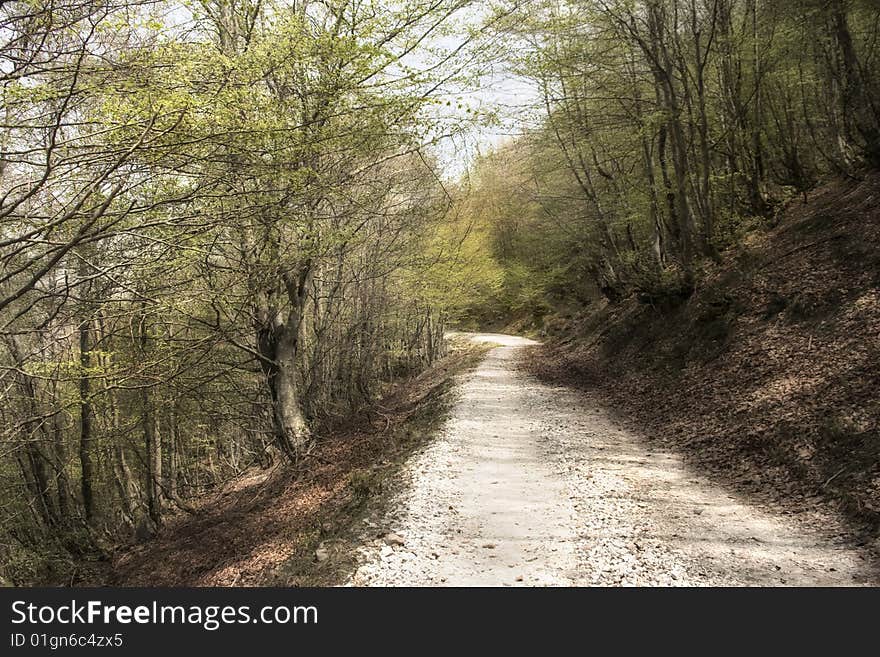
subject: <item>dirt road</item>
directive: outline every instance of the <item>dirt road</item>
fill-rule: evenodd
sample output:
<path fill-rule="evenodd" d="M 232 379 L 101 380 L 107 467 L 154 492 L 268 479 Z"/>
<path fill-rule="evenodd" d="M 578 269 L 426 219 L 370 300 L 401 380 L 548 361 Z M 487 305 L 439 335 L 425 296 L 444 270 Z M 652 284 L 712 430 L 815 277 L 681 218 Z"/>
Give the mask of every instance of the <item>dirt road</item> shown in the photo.
<path fill-rule="evenodd" d="M 815 514 L 806 522 L 757 508 L 689 470 L 676 455 L 656 450 L 645 439 L 621 429 L 592 399 L 576 391 L 548 386 L 516 371 L 517 352 L 531 341 L 516 337 L 485 334 L 471 339 L 500 344 L 461 385 L 460 397 L 441 434 L 406 464 L 399 490 L 381 516 L 364 520 L 362 547 L 358 548 L 360 566 L 349 579 L 349 585 L 569 586 L 574 585 L 859 585 L 878 581 L 869 558 L 847 544 L 846 533 L 834 518 Z"/>

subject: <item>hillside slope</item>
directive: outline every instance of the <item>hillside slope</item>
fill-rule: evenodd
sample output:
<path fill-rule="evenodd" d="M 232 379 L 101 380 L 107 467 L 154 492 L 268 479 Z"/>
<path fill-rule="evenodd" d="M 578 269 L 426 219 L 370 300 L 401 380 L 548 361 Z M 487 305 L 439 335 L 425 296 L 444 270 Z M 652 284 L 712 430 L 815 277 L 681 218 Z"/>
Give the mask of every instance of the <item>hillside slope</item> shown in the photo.
<path fill-rule="evenodd" d="M 822 498 L 830 501 L 860 530 L 877 539 L 880 522 L 880 245 L 880 173 L 861 181 L 837 181 L 814 192 L 807 204 L 794 200 L 771 231 L 751 236 L 739 250 L 725 254 L 724 264 L 708 272 L 697 292 L 681 307 L 662 309 L 630 300 L 619 305 L 594 308 L 584 316 L 561 323 L 546 346 L 532 353 L 526 366 L 543 378 L 569 382 L 601 391 L 622 414 L 660 442 L 682 451 L 692 462 L 743 491 L 764 496 L 794 513 Z"/>

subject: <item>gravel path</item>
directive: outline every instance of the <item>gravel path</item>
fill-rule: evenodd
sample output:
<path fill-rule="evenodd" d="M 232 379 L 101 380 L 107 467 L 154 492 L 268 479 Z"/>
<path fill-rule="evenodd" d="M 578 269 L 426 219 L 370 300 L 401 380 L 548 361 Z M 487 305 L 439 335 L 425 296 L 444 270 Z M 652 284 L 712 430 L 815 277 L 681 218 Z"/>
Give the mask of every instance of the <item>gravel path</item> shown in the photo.
<path fill-rule="evenodd" d="M 503 345 L 492 350 L 482 364 L 462 382 L 460 398 L 441 434 L 405 465 L 399 489 L 381 516 L 366 518 L 358 558 L 360 564 L 347 583 L 356 586 L 388 586 L 755 585 L 852 585 L 878 582 L 870 560 L 846 543 L 846 533 L 833 518 L 811 514 L 810 523 L 750 506 L 686 468 L 677 456 L 652 449 L 645 441 L 621 428 L 586 395 L 569 389 L 547 386 L 515 370 L 517 351 L 532 341 L 509 336 L 481 334 L 472 339 Z"/>

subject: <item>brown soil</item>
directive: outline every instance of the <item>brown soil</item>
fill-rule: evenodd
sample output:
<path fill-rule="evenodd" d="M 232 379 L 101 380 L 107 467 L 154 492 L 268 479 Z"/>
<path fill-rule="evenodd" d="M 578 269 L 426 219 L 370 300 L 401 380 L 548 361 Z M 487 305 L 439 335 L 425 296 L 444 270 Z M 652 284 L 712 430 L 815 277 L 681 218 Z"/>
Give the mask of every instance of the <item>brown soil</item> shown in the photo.
<path fill-rule="evenodd" d="M 430 436 L 445 407 L 445 399 L 455 375 L 476 364 L 486 348 L 460 345 L 453 353 L 416 378 L 397 385 L 389 395 L 348 428 L 322 438 L 296 468 L 279 466 L 267 471 L 251 471 L 198 503 L 195 515 L 179 516 L 167 522 L 157 538 L 120 551 L 92 584 L 127 586 L 193 586 L 316 585 L 335 582 L 345 575 L 336 571 L 347 566 L 341 559 L 316 562 L 316 547 L 342 539 L 350 526 L 381 489 L 383 481 L 412 450 Z"/>
<path fill-rule="evenodd" d="M 684 305 L 663 309 L 632 300 L 617 305 L 591 309 L 585 316 L 561 325 L 547 346 L 533 350 L 525 365 L 544 379 L 572 383 L 596 391 L 629 422 L 661 444 L 674 448 L 702 471 L 708 471 L 737 490 L 759 496 L 790 514 L 828 502 L 847 519 L 863 541 L 875 542 L 880 531 L 880 211 L 880 173 L 861 181 L 839 181 L 815 191 L 808 203 L 792 202 L 773 229 L 750 236 L 743 248 L 725 254 L 724 263 L 707 272 L 698 291 Z"/>

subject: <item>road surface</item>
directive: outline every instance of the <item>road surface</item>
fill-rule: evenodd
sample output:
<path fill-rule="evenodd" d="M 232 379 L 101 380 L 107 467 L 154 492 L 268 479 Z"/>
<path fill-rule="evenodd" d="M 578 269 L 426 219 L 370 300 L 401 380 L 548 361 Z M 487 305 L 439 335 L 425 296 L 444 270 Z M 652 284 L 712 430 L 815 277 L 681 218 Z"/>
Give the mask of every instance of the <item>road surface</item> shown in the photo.
<path fill-rule="evenodd" d="M 687 468 L 677 455 L 660 451 L 643 438 L 623 429 L 589 396 L 570 389 L 546 385 L 517 370 L 518 351 L 533 342 L 516 337 L 480 333 L 471 339 L 498 344 L 478 367 L 462 381 L 459 398 L 441 433 L 405 465 L 398 489 L 381 514 L 364 519 L 358 567 L 347 584 L 361 586 L 786 585 L 857 585 L 877 582 L 870 559 L 846 543 L 845 532 L 831 516 L 806 523 L 759 508 Z"/>

